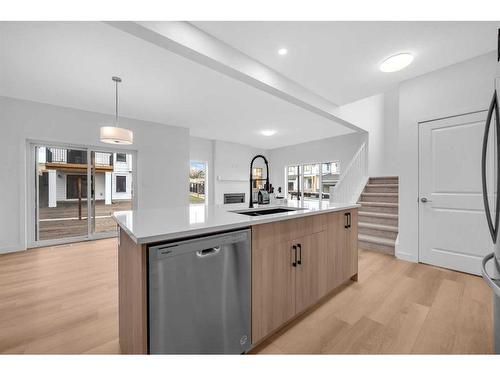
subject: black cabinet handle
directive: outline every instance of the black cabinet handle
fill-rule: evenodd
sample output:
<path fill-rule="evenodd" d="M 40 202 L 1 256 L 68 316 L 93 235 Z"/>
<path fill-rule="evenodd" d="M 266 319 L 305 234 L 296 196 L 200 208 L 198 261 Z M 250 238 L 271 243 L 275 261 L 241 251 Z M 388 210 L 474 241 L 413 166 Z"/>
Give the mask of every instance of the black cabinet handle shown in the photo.
<path fill-rule="evenodd" d="M 300 243 L 298 244 L 297 245 L 297 246 L 299 250 L 299 258 L 297 262 L 298 265 L 301 265 L 302 263 L 302 248 Z"/>
<path fill-rule="evenodd" d="M 348 220 L 349 213 L 344 213 L 345 218 L 345 222 L 344 227 L 345 229 L 349 228 L 349 218 Z"/>
<path fill-rule="evenodd" d="M 349 211 L 348 216 L 348 228 L 351 228 L 352 218 L 351 219 L 351 214 Z"/>
<path fill-rule="evenodd" d="M 292 247 L 294 253 L 293 257 L 294 255 L 294 261 L 292 262 L 292 266 L 295 267 L 297 266 L 297 247 L 298 246 L 294 245 Z"/>

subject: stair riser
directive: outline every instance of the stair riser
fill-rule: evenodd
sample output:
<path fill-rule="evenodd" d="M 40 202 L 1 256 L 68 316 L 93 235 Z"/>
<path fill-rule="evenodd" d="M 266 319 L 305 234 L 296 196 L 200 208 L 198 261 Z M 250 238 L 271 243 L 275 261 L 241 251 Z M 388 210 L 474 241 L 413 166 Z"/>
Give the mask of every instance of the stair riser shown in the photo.
<path fill-rule="evenodd" d="M 368 186 L 366 187 L 364 192 L 371 193 L 398 193 L 398 186 L 390 187 L 385 186 L 381 184 L 379 185 L 381 186 Z"/>
<path fill-rule="evenodd" d="M 365 228 L 360 226 L 358 229 L 359 234 L 363 234 L 383 238 L 394 240 L 397 238 L 397 232 L 395 232 L 383 230 L 369 228 Z"/>
<path fill-rule="evenodd" d="M 374 212 L 385 213 L 398 214 L 398 207 L 392 207 L 372 206 L 366 206 L 362 204 L 364 202 L 359 202 L 362 206 L 359 208 L 359 212 Z"/>
<path fill-rule="evenodd" d="M 363 241 L 358 241 L 358 248 L 363 249 L 375 251 L 387 254 L 394 255 L 394 246 L 384 245 Z"/>
<path fill-rule="evenodd" d="M 371 179 L 373 178 L 369 179 L 369 184 L 398 184 L 398 178 L 391 178 L 375 179 Z"/>
<path fill-rule="evenodd" d="M 361 198 L 361 204 L 364 200 L 364 202 L 379 202 L 394 203 L 398 203 L 398 196 L 368 196 L 362 195 Z"/>
<path fill-rule="evenodd" d="M 377 217 L 365 216 L 360 214 L 359 217 L 359 222 L 369 223 L 385 225 L 392 226 L 398 226 L 398 219 L 396 218 L 383 218 Z M 381 211 L 376 211 L 379 212 Z"/>

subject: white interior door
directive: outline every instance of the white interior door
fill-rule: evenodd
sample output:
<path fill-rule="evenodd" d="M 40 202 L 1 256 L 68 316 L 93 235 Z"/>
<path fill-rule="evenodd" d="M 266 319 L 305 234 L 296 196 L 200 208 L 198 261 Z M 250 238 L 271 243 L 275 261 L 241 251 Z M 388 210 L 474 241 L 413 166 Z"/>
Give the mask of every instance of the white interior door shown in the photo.
<path fill-rule="evenodd" d="M 475 274 L 480 274 L 480 263 L 483 257 L 491 251 L 492 244 L 485 215 L 482 195 L 481 158 L 486 116 L 486 112 L 477 112 L 472 114 L 462 115 L 418 124 L 419 126 L 419 261 L 425 263 Z M 493 142 L 496 137 L 489 135 L 487 171 L 489 191 L 492 191 L 494 178 L 494 151 Z"/>

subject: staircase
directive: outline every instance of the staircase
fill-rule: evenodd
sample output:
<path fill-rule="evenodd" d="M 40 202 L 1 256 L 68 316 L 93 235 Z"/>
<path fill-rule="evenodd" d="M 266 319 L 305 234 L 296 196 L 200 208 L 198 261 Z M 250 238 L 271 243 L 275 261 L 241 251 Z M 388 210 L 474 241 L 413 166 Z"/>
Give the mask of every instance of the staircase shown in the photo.
<path fill-rule="evenodd" d="M 363 191 L 358 202 L 361 206 L 359 210 L 358 239 L 358 244 L 359 248 L 381 252 L 394 255 L 395 242 L 398 234 L 398 177 L 370 177 Z"/>

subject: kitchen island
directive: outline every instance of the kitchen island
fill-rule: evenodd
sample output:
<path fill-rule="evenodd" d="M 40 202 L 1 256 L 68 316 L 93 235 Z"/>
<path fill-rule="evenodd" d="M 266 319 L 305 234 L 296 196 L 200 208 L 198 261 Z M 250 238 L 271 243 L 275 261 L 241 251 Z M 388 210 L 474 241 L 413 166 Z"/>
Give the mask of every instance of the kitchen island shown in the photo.
<path fill-rule="evenodd" d="M 290 321 L 324 299 L 339 286 L 350 279 L 356 280 L 358 269 L 357 236 L 357 205 L 348 205 L 300 201 L 293 201 L 277 206 L 266 206 L 253 209 L 275 210 L 273 214 L 252 213 L 243 205 L 188 205 L 165 209 L 140 210 L 116 212 L 114 217 L 119 227 L 118 255 L 119 259 L 119 330 L 121 351 L 128 354 L 149 354 L 148 289 L 148 251 L 152 246 L 187 239 L 197 238 L 249 228 L 251 232 L 251 313 L 251 345 L 255 346 Z"/>

